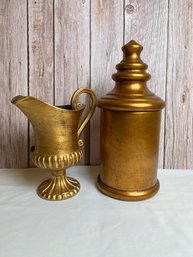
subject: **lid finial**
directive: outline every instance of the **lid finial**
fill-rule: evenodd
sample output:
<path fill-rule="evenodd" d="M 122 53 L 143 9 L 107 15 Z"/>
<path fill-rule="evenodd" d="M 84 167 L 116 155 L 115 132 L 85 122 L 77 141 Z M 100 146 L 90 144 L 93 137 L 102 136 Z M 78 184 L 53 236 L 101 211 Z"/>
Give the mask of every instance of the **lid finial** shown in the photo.
<path fill-rule="evenodd" d="M 143 49 L 143 47 L 135 41 L 133 40 L 132 40 L 122 47 L 123 55 L 123 59 L 120 63 L 116 65 L 117 73 L 113 74 L 112 76 L 113 80 L 118 81 L 116 82 L 123 81 L 136 81 L 140 80 L 141 81 L 145 81 L 149 80 L 151 76 L 145 71 L 148 67 L 140 58 L 140 54 Z"/>

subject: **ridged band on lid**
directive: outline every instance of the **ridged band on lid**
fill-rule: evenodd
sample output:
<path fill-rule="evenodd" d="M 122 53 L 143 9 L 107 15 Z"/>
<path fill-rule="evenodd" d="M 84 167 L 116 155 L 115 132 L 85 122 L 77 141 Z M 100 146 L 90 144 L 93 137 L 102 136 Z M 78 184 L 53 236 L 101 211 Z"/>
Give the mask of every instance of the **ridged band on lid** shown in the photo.
<path fill-rule="evenodd" d="M 104 96 L 98 100 L 98 107 L 111 110 L 130 111 L 157 111 L 162 109 L 165 105 L 164 101 L 149 90 L 145 82 L 151 78 L 150 74 L 145 71 L 149 67 L 140 59 L 140 54 L 143 48 L 140 44 L 133 40 L 132 40 L 122 47 L 123 54 L 123 59 L 120 63 L 116 65 L 117 72 L 112 75 L 112 79 L 116 82 L 114 89 Z"/>

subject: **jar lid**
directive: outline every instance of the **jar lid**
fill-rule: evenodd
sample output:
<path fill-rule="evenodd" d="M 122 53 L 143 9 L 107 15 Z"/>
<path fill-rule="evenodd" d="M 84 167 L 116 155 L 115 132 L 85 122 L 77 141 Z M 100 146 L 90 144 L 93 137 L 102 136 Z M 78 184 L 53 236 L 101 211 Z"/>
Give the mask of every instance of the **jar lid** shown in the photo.
<path fill-rule="evenodd" d="M 121 111 L 157 111 L 162 109 L 165 105 L 164 101 L 149 90 L 145 82 L 151 78 L 150 74 L 145 71 L 148 67 L 140 58 L 140 54 L 143 48 L 143 47 L 133 40 L 132 40 L 122 47 L 123 54 L 123 59 L 120 63 L 116 65 L 117 72 L 112 75 L 112 79 L 116 82 L 114 89 L 98 100 L 98 107 L 105 109 Z"/>

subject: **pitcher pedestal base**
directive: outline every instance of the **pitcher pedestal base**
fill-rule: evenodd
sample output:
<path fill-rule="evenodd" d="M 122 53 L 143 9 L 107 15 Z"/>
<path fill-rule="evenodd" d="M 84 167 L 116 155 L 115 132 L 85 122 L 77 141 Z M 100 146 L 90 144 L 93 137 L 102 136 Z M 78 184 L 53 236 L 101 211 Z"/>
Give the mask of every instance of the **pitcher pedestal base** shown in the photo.
<path fill-rule="evenodd" d="M 51 200 L 55 201 L 60 200 L 64 200 L 69 198 L 72 197 L 78 193 L 80 189 L 80 185 L 78 181 L 72 178 L 64 176 L 52 176 L 52 178 L 47 180 L 40 184 L 38 188 L 37 187 L 37 192 L 38 196 L 46 200 Z"/>
<path fill-rule="evenodd" d="M 116 199 L 128 201 L 133 201 L 144 200 L 149 198 L 153 196 L 158 192 L 160 185 L 158 179 L 154 186 L 146 190 L 138 191 L 133 191 L 121 190 L 110 187 L 103 183 L 99 176 L 98 175 L 97 182 L 97 186 L 100 191 L 106 195 Z"/>

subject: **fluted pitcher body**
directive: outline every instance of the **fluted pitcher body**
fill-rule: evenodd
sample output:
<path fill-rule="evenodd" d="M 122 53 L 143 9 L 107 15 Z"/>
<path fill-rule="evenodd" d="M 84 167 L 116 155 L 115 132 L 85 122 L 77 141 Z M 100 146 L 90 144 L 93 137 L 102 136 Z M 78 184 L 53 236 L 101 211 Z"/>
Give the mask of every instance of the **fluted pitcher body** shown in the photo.
<path fill-rule="evenodd" d="M 82 158 L 83 154 L 81 148 L 84 142 L 80 139 L 80 135 L 93 113 L 96 105 L 96 101 L 94 93 L 88 88 L 81 88 L 76 91 L 72 97 L 70 105 L 56 106 L 46 103 L 34 97 L 28 96 L 18 96 L 12 99 L 12 102 L 27 116 L 33 126 L 35 137 L 35 145 L 32 151 L 32 160 L 34 164 L 43 169 L 52 169 L 52 178 L 45 181 L 38 187 L 37 192 L 40 197 L 49 200 L 60 200 L 68 198 L 76 194 L 80 190 L 80 185 L 78 181 L 72 178 L 66 177 L 65 173 L 65 169 L 79 162 Z M 79 125 L 81 117 L 85 107 L 86 106 L 78 101 L 78 96 L 82 93 L 87 93 L 91 98 L 92 102 L 88 113 L 81 125 Z"/>

